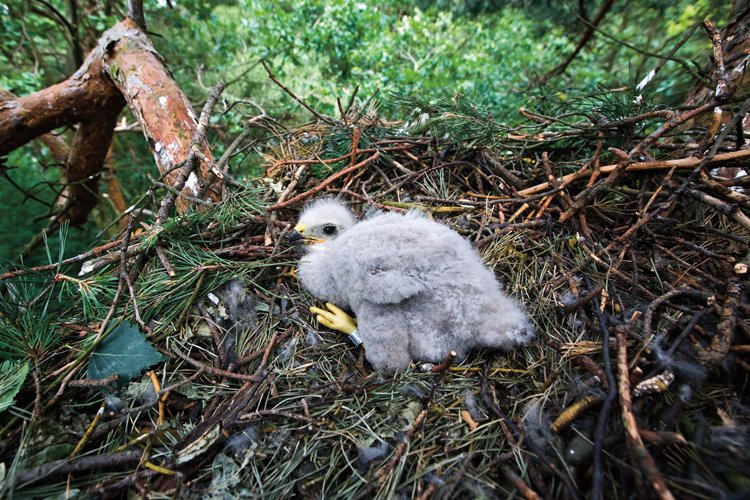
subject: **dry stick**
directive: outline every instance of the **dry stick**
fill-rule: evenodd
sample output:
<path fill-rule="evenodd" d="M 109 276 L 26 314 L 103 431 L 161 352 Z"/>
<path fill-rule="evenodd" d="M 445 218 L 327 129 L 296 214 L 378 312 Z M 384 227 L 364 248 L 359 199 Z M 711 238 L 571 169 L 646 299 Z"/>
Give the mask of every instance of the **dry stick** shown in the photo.
<path fill-rule="evenodd" d="M 68 457 L 68 460 L 71 460 L 77 456 L 89 440 L 94 430 L 98 424 L 101 418 L 104 414 L 106 406 L 106 400 L 103 400 L 98 410 L 84 434 L 77 444 L 74 449 Z"/>
<path fill-rule="evenodd" d="M 109 385 L 119 380 L 119 374 L 114 374 L 107 377 L 100 379 L 83 379 L 71 380 L 68 384 L 69 387 L 85 387 L 89 388 L 96 387 L 104 387 Z"/>
<path fill-rule="evenodd" d="M 750 219 L 738 206 L 727 203 L 712 196 L 697 190 L 688 188 L 684 188 L 684 193 L 688 196 L 697 200 L 713 208 L 724 215 L 731 218 L 750 232 Z"/>
<path fill-rule="evenodd" d="M 139 311 L 134 286 L 128 271 L 126 251 L 122 251 L 120 255 L 121 266 L 120 267 L 120 279 L 125 281 L 132 301 L 135 320 L 144 331 L 148 332 L 149 328 L 142 320 Z M 129 245 L 130 236 L 133 230 L 134 223 L 135 219 L 132 213 L 130 213 L 127 226 L 125 230 L 126 232 L 124 239 Z"/>
<path fill-rule="evenodd" d="M 249 421 L 260 420 L 264 417 L 281 417 L 299 420 L 304 422 L 316 428 L 320 426 L 320 424 L 310 417 L 294 414 L 295 413 L 279 410 L 253 410 L 253 411 L 239 416 L 239 419 L 243 421 Z"/>
<path fill-rule="evenodd" d="M 249 363 L 257 358 L 265 355 L 269 350 L 266 346 L 264 348 L 242 356 L 238 362 L 238 365 L 241 366 Z M 290 336 L 292 332 L 291 329 L 287 329 L 287 330 L 276 338 L 276 342 L 280 342 L 284 340 Z"/>
<path fill-rule="evenodd" d="M 309 164 L 314 164 L 329 165 L 350 158 L 352 152 L 349 152 L 341 156 L 335 158 L 325 159 L 298 159 L 300 160 L 290 159 L 280 160 L 273 163 L 270 168 L 272 169 L 284 165 Z M 401 151 L 408 155 L 408 151 L 414 146 L 410 143 L 409 144 L 401 146 L 366 148 L 358 149 L 358 153 L 390 152 L 391 151 Z M 409 170 L 408 174 L 413 174 L 415 173 Z"/>
<path fill-rule="evenodd" d="M 627 353 L 627 328 L 620 324 L 616 329 L 618 350 L 617 354 L 618 382 L 622 420 L 626 434 L 626 442 L 630 451 L 633 462 L 639 466 L 659 498 L 666 500 L 670 500 L 674 498 L 658 469 L 655 460 L 643 443 L 632 408 Z"/>
<path fill-rule="evenodd" d="M 686 295 L 693 298 L 702 299 L 705 301 L 709 300 L 710 294 L 706 292 L 699 291 L 688 287 L 684 287 L 671 290 L 652 301 L 647 308 L 644 318 L 642 327 L 643 337 L 649 343 L 653 335 L 652 326 L 654 315 L 659 307 L 666 302 L 678 296 Z"/>
<path fill-rule="evenodd" d="M 591 498 L 594 500 L 599 500 L 603 497 L 602 486 L 602 456 L 605 430 L 611 407 L 617 395 L 616 381 L 612 369 L 609 350 L 609 338 L 610 336 L 606 321 L 600 309 L 598 299 L 594 298 L 591 304 L 594 313 L 600 326 L 602 339 L 602 359 L 609 389 L 598 417 L 594 440 L 592 483 Z M 587 288 L 591 288 L 591 284 L 587 275 L 583 275 Z"/>
<path fill-rule="evenodd" d="M 614 0 L 606 0 L 601 6 L 594 19 L 587 23 L 588 27 L 582 36 L 574 51 L 560 64 L 541 78 L 542 85 L 552 78 L 561 74 L 565 71 L 568 66 L 575 58 L 578 54 L 591 39 L 595 32 L 598 25 L 603 19 L 614 3 Z"/>
<path fill-rule="evenodd" d="M 705 19 L 702 24 L 712 40 L 713 49 L 712 56 L 716 67 L 717 85 L 715 92 L 715 99 L 720 102 L 725 102 L 729 98 L 728 77 L 723 57 L 721 33 L 716 27 L 714 23 L 709 19 Z"/>
<path fill-rule="evenodd" d="M 703 159 L 683 181 L 679 187 L 672 192 L 668 199 L 668 203 L 674 201 L 687 187 L 709 163 L 716 155 L 720 146 L 728 135 L 730 131 L 734 129 L 735 125 L 741 125 L 750 108 L 750 99 L 746 99 L 738 111 L 732 118 L 729 123 L 714 140 L 713 144 L 707 153 L 703 155 Z M 707 137 L 706 141 L 710 140 Z"/>
<path fill-rule="evenodd" d="M 596 262 L 600 261 L 599 256 L 605 255 L 609 252 L 616 246 L 626 240 L 643 226 L 649 222 L 653 216 L 657 214 L 661 209 L 650 211 L 648 210 L 654 202 L 666 183 L 667 184 L 676 170 L 677 166 L 672 166 L 670 170 L 661 182 L 658 188 L 652 195 L 646 205 L 641 211 L 642 215 L 638 219 L 629 229 L 609 243 L 606 247 L 593 254 L 589 253 L 589 258 Z M 567 279 L 574 274 L 579 272 L 588 265 L 588 260 L 576 266 L 572 269 L 568 270 L 562 278 Z M 648 297 L 653 297 L 653 294 L 641 285 L 636 286 Z M 556 286 L 563 282 L 559 278 L 551 283 Z M 617 270 L 616 273 L 621 273 Z"/>
<path fill-rule="evenodd" d="M 247 375 L 235 373 L 211 367 L 192 359 L 176 347 L 172 346 L 171 350 L 181 358 L 196 368 L 212 375 L 224 377 L 251 382 L 255 382 L 259 380 L 259 377 L 255 375 Z"/>
<path fill-rule="evenodd" d="M 276 211 L 298 202 L 311 196 L 324 189 L 336 180 L 359 168 L 363 167 L 379 158 L 380 152 L 376 151 L 373 155 L 362 161 L 356 164 L 346 168 L 329 177 L 324 181 L 313 188 L 305 192 L 300 194 L 285 202 L 279 203 L 267 208 L 267 212 Z"/>
<path fill-rule="evenodd" d="M 453 365 L 454 361 L 457 356 L 457 351 L 450 351 L 448 355 L 443 362 L 439 364 L 432 367 L 430 372 L 437 373 L 442 373 L 446 371 Z"/>
<path fill-rule="evenodd" d="M 176 276 L 176 272 L 170 262 L 162 245 L 158 241 L 155 247 L 156 253 L 162 265 L 167 272 L 168 276 L 172 277 Z"/>
<path fill-rule="evenodd" d="M 270 79 L 285 92 L 309 111 L 320 120 L 330 125 L 336 125 L 335 121 L 323 115 L 309 105 L 303 100 L 297 96 L 289 89 L 279 81 L 269 68 L 264 60 L 262 58 L 261 63 L 266 71 Z"/>
<path fill-rule="evenodd" d="M 579 308 L 587 304 L 592 300 L 598 297 L 602 292 L 604 288 L 602 285 L 598 285 L 584 296 L 579 298 L 573 303 L 568 304 L 564 305 L 563 309 L 564 313 L 569 314 L 575 311 Z"/>
<path fill-rule="evenodd" d="M 701 159 L 691 157 L 674 160 L 643 162 L 634 163 L 629 165 L 625 168 L 625 172 L 632 172 L 658 170 L 674 168 L 683 169 L 694 168 L 701 163 Z M 711 164 L 741 160 L 750 158 L 750 149 L 745 149 L 741 150 L 716 155 L 705 164 Z M 528 196 L 540 193 L 552 187 L 549 182 L 544 182 L 520 191 L 518 196 Z M 566 184 L 585 177 L 586 172 L 577 172 L 563 176 L 559 180 L 561 183 Z M 613 164 L 600 167 L 600 171 L 602 175 L 607 175 L 614 171 L 618 164 Z"/>
<path fill-rule="evenodd" d="M 631 162 L 635 158 L 645 150 L 660 137 L 673 128 L 715 107 L 715 101 L 685 112 L 675 117 L 662 125 L 655 131 L 638 144 L 628 153 L 627 158 L 619 162 L 610 173 L 609 177 L 580 192 L 576 197 L 575 203 L 565 212 L 560 216 L 559 221 L 564 222 L 586 207 L 590 203 L 594 196 L 608 188 L 615 186 L 626 173 Z M 707 162 L 711 156 L 704 158 L 698 162 L 698 166 Z"/>
<path fill-rule="evenodd" d="M 388 475 L 392 472 L 396 465 L 403 455 L 409 443 L 427 415 L 427 410 L 422 410 L 414 421 L 412 425 L 403 437 L 389 463 L 378 471 L 376 482 L 371 483 L 372 485 L 381 486 L 386 482 Z"/>
<path fill-rule="evenodd" d="M 710 342 L 705 352 L 698 357 L 718 367 L 723 362 L 725 357 L 729 353 L 737 322 L 737 308 L 739 303 L 741 291 L 740 285 L 737 276 L 731 276 L 727 284 L 726 299 L 720 310 L 720 321 L 716 326 L 716 331 Z"/>
<path fill-rule="evenodd" d="M 717 101 L 712 101 L 691 110 L 688 110 L 674 117 L 661 125 L 661 126 L 628 152 L 628 157 L 631 159 L 635 158 L 649 147 L 670 130 L 708 111 L 714 110 Z"/>
<path fill-rule="evenodd" d="M 541 497 L 529 486 L 507 465 L 501 462 L 499 465 L 500 470 L 513 485 L 521 494 L 526 500 L 536 500 Z"/>
<path fill-rule="evenodd" d="M 35 391 L 35 395 L 34 406 L 32 414 L 32 421 L 35 421 L 41 414 L 42 405 L 41 400 L 42 392 L 39 374 L 39 368 L 36 362 L 32 374 L 34 383 Z"/>
<path fill-rule="evenodd" d="M 474 245 L 480 249 L 499 237 L 509 233 L 517 229 L 525 229 L 545 226 L 549 223 L 544 220 L 537 220 L 539 219 L 520 223 L 505 224 L 500 228 L 489 235 L 475 241 Z"/>
<path fill-rule="evenodd" d="M 263 113 L 247 121 L 243 126 L 243 132 L 238 136 L 234 140 L 225 151 L 222 156 L 216 164 L 216 170 L 223 176 L 228 175 L 228 169 L 227 165 L 234 152 L 250 133 L 252 129 L 249 125 L 254 122 L 266 117 L 267 116 L 264 111 Z M 202 199 L 219 176 L 212 171 L 205 180 L 203 185 L 195 198 Z"/>
<path fill-rule="evenodd" d="M 17 487 L 26 486 L 52 475 L 57 475 L 103 469 L 110 469 L 133 465 L 139 463 L 142 455 L 140 450 L 128 451 L 129 452 L 104 454 L 91 457 L 83 457 L 71 462 L 67 459 L 62 459 L 19 472 L 15 477 L 15 483 Z"/>

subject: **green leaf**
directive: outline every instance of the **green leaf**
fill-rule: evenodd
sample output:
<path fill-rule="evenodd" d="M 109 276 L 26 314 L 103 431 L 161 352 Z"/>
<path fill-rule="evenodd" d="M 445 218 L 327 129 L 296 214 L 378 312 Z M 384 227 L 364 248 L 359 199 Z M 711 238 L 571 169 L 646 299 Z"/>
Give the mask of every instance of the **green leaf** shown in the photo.
<path fill-rule="evenodd" d="M 8 361 L 0 363 L 0 413 L 15 403 L 15 397 L 19 391 L 29 371 L 29 362 L 19 362 Z"/>
<path fill-rule="evenodd" d="M 90 357 L 88 368 L 88 379 L 101 379 L 117 374 L 120 378 L 120 382 L 125 382 L 137 376 L 145 369 L 163 360 L 161 354 L 153 348 L 144 335 L 133 325 L 127 322 L 123 322 L 102 341 Z"/>

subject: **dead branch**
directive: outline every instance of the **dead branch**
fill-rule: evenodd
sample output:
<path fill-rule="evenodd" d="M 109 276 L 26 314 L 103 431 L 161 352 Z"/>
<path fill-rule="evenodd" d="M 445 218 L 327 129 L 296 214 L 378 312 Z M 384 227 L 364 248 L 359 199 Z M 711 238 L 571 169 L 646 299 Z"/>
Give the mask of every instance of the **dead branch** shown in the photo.
<path fill-rule="evenodd" d="M 632 460 L 635 466 L 639 467 L 649 480 L 656 495 L 661 499 L 670 500 L 674 498 L 658 469 L 655 460 L 643 443 L 635 417 L 632 410 L 632 405 L 627 356 L 627 328 L 619 324 L 616 329 L 618 349 L 617 353 L 618 383 L 622 418 L 626 433 L 626 441 L 630 450 Z"/>
<path fill-rule="evenodd" d="M 573 52 L 561 63 L 541 78 L 542 85 L 551 79 L 563 73 L 588 42 L 592 39 L 597 27 L 604 18 L 614 3 L 614 0 L 606 0 L 601 6 L 594 19 L 588 23 L 588 27 L 582 36 Z"/>
<path fill-rule="evenodd" d="M 625 169 L 626 172 L 636 172 L 668 169 L 672 168 L 685 169 L 693 169 L 703 160 L 693 157 L 674 160 L 639 162 L 628 165 Z M 742 150 L 719 154 L 715 155 L 707 164 L 712 165 L 724 163 L 729 163 L 750 158 L 750 149 L 744 149 Z M 519 196 L 531 196 L 552 188 L 549 182 L 544 182 L 518 192 Z M 566 183 L 575 181 L 586 177 L 586 172 L 578 173 L 569 174 L 559 178 L 557 182 Z M 600 171 L 602 175 L 608 175 L 616 169 L 618 164 L 613 164 L 600 167 Z"/>
<path fill-rule="evenodd" d="M 141 461 L 142 453 L 139 449 L 120 453 L 113 453 L 87 457 L 82 457 L 72 461 L 65 459 L 59 460 L 45 464 L 26 470 L 19 472 L 15 477 L 15 484 L 19 486 L 22 485 L 28 485 L 50 476 L 57 476 L 72 473 L 104 469 L 115 469 L 123 467 L 129 467 L 137 464 Z"/>

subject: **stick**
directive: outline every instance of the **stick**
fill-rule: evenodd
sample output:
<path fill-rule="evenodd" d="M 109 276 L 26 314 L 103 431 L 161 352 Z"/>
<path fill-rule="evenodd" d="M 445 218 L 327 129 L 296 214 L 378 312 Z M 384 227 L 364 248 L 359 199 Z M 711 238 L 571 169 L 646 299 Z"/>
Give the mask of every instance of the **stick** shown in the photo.
<path fill-rule="evenodd" d="M 675 160 L 655 161 L 634 163 L 626 167 L 625 172 L 632 172 L 669 169 L 675 167 L 681 169 L 691 169 L 698 165 L 702 160 L 698 158 L 690 157 Z M 726 153 L 718 154 L 706 163 L 711 164 L 745 159 L 750 158 L 750 149 L 745 149 Z M 540 193 L 552 187 L 549 182 L 545 182 L 531 187 L 518 192 L 519 196 L 528 196 Z M 562 176 L 558 181 L 565 183 L 574 181 L 585 176 L 577 173 Z M 617 164 L 603 166 L 599 169 L 602 175 L 608 175 L 616 169 Z"/>
<path fill-rule="evenodd" d="M 83 457 L 70 463 L 66 458 L 35 467 L 18 473 L 15 478 L 15 482 L 17 486 L 25 486 L 38 481 L 50 475 L 57 475 L 101 469 L 112 469 L 137 464 L 140 462 L 142 454 L 140 450 L 135 450 L 122 453 L 114 453 L 88 457 Z"/>
<path fill-rule="evenodd" d="M 300 194 L 285 202 L 279 203 L 267 208 L 267 212 L 271 212 L 276 211 L 298 202 L 315 194 L 325 188 L 336 180 L 359 168 L 360 168 L 378 159 L 380 155 L 379 151 L 376 151 L 373 155 L 362 161 L 345 169 L 344 169 L 329 177 L 324 181 L 308 191 Z"/>
<path fill-rule="evenodd" d="M 618 350 L 617 355 L 617 365 L 619 378 L 618 383 L 622 418 L 626 434 L 626 440 L 634 465 L 639 465 L 643 473 L 650 482 L 653 489 L 657 496 L 664 500 L 670 500 L 674 499 L 652 456 L 643 443 L 632 408 L 632 402 L 630 394 L 630 386 L 627 356 L 627 328 L 620 324 L 616 329 Z"/>

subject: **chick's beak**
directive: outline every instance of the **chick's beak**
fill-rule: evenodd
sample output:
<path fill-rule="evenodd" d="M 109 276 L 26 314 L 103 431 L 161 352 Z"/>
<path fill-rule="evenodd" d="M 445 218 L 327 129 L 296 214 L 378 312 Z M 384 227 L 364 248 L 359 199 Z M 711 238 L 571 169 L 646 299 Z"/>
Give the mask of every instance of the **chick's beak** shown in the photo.
<path fill-rule="evenodd" d="M 296 245 L 304 242 L 305 237 L 295 229 L 290 233 L 289 238 L 289 243 L 292 244 Z"/>
<path fill-rule="evenodd" d="M 324 243 L 325 240 L 311 236 L 306 236 L 305 233 L 307 229 L 305 224 L 301 223 L 295 226 L 289 237 L 289 242 L 295 246 L 303 244 L 308 245 L 320 243 Z"/>

